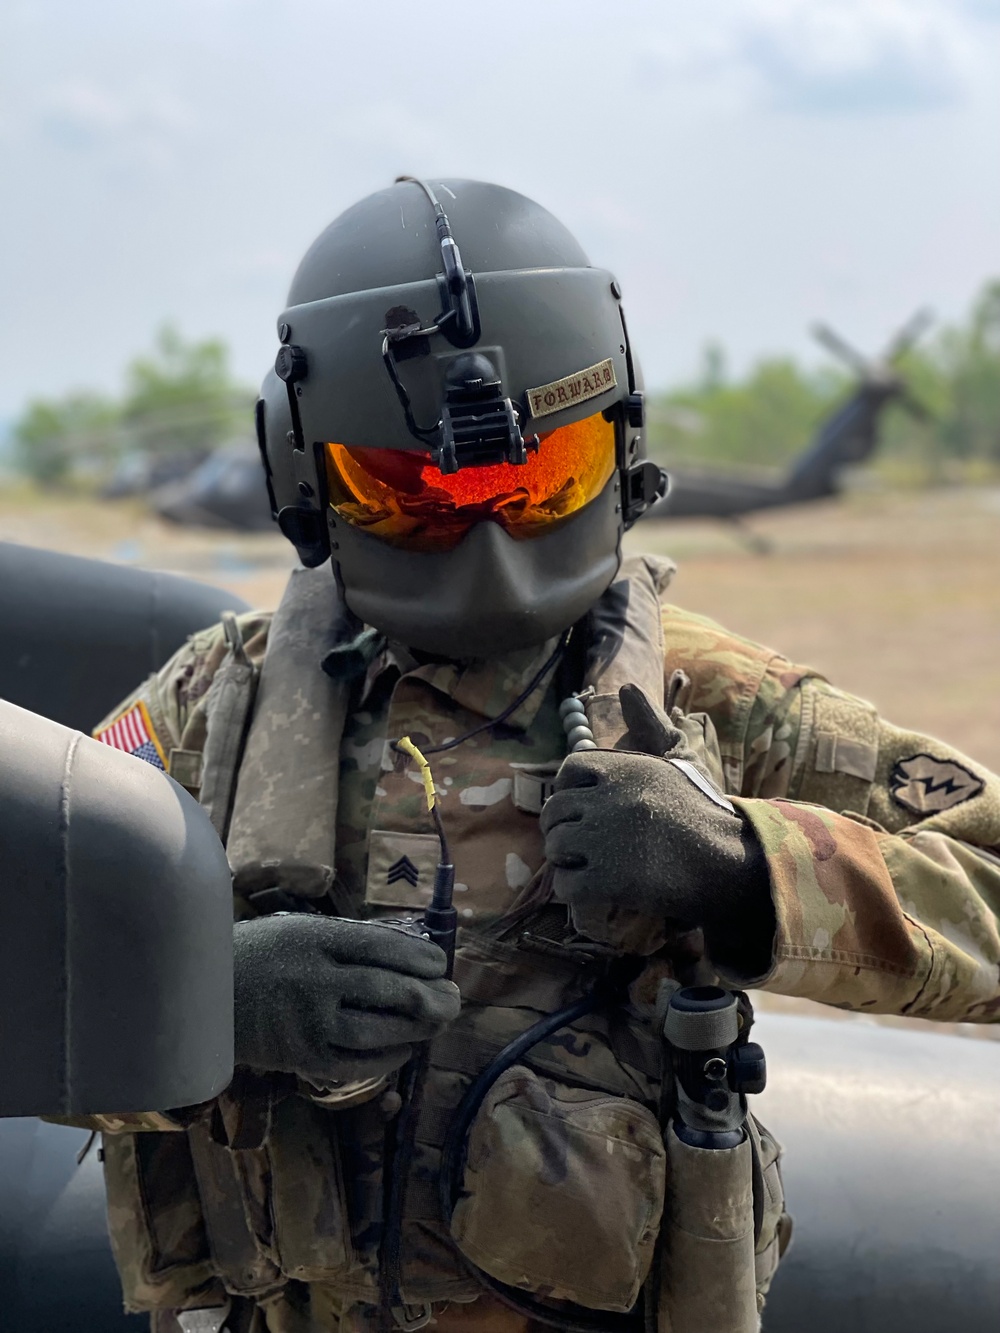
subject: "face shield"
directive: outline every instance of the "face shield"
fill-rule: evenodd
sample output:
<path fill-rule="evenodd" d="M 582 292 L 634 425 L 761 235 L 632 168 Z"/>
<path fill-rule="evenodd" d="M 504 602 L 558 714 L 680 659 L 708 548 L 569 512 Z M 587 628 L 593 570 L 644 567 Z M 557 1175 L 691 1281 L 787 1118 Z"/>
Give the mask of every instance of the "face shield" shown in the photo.
<path fill-rule="evenodd" d="M 536 436 L 523 464 L 500 462 L 443 473 L 427 453 L 326 443 L 325 460 L 329 503 L 338 519 L 400 549 L 422 553 L 454 550 L 475 523 L 495 522 L 516 542 L 548 534 L 602 493 L 616 466 L 616 429 L 613 421 L 598 413 Z"/>

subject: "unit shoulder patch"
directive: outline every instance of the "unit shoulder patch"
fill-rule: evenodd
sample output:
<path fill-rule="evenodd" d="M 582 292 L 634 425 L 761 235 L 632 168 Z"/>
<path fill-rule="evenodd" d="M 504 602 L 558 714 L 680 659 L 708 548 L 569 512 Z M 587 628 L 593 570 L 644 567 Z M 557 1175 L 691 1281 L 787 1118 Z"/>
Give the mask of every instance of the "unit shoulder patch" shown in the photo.
<path fill-rule="evenodd" d="M 615 387 L 617 383 L 613 361 L 609 358 L 600 363 L 548 384 L 527 390 L 528 409 L 532 419 L 537 419 L 598 396 Z"/>
<path fill-rule="evenodd" d="M 167 768 L 166 757 L 158 739 L 145 703 L 139 700 L 108 724 L 94 732 L 94 739 L 141 759 L 164 772 Z"/>
<path fill-rule="evenodd" d="M 985 786 L 983 780 L 967 768 L 952 759 L 944 759 L 922 752 L 897 761 L 890 775 L 889 785 L 892 797 L 899 805 L 915 814 L 924 815 L 943 812 L 980 794 Z"/>

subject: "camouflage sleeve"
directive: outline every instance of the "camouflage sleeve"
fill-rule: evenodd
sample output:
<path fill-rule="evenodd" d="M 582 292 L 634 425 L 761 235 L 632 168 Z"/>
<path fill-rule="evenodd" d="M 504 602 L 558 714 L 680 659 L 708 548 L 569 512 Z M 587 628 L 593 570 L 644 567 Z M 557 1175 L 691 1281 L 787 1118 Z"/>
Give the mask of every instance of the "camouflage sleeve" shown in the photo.
<path fill-rule="evenodd" d="M 755 828 L 769 862 L 777 920 L 773 970 L 753 985 L 842 1007 L 958 1021 L 1000 1022 L 1000 779 L 941 741 L 890 725 L 869 704 L 830 685 L 822 676 L 709 620 L 668 604 L 663 607 L 666 684 L 682 671 L 685 682 L 678 701 L 685 711 L 706 713 L 716 735 L 726 787 Z"/>
<path fill-rule="evenodd" d="M 843 1007 L 953 1021 L 1000 1022 L 1000 778 L 941 741 L 890 725 L 868 704 L 810 675 L 789 693 L 781 727 L 791 753 L 781 791 L 767 792 L 768 800 L 745 788 L 739 803 L 762 843 L 769 863 L 777 920 L 773 967 L 762 988 Z M 749 754 L 755 739 L 752 726 L 745 737 Z"/>

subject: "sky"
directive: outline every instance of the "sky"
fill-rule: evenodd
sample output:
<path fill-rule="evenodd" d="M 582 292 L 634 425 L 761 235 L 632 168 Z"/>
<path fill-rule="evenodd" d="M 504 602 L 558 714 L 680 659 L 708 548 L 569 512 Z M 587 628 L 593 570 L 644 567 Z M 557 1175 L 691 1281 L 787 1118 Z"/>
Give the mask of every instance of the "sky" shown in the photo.
<path fill-rule="evenodd" d="M 920 305 L 930 305 L 943 320 L 960 318 L 983 279 L 1000 275 L 1000 0 L 503 0 L 369 0 L 196 0 L 2 0 L 0 29 L 0 422 L 16 416 L 28 399 L 86 387 L 115 392 L 124 366 L 170 320 L 188 337 L 222 336 L 242 379 L 257 384 L 276 351 L 275 323 L 298 259 L 315 236 L 341 209 L 402 173 L 489 178 L 546 204 L 576 233 L 592 261 L 616 273 L 649 387 L 662 387 L 695 375 L 707 340 L 722 341 L 737 372 L 765 355 L 789 353 L 819 360 L 807 328 L 821 317 L 871 353 Z"/>

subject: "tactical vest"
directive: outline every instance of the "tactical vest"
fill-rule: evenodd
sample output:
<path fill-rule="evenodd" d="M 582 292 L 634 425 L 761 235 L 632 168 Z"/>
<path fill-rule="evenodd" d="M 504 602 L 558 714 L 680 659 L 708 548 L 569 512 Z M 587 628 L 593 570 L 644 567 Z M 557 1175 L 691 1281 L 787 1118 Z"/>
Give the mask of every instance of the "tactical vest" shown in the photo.
<path fill-rule="evenodd" d="M 475 1300 L 482 1290 L 455 1248 L 500 1278 L 545 1296 L 608 1310 L 629 1310 L 648 1271 L 663 1201 L 664 1155 L 657 1114 L 662 1049 L 641 1006 L 592 1013 L 537 1045 L 492 1095 L 470 1142 L 466 1193 L 449 1226 L 441 1217 L 437 1181 L 442 1144 L 463 1090 L 516 1035 L 585 994 L 603 957 L 570 928 L 563 909 L 547 903 L 543 876 L 536 897 L 496 928 L 460 931 L 454 974 L 464 999 L 460 1018 L 432 1044 L 403 1219 L 403 1295 L 412 1304 Z M 128 1309 L 173 1309 L 215 1304 L 227 1293 L 268 1302 L 291 1280 L 324 1285 L 339 1310 L 376 1301 L 384 1148 L 392 1101 L 363 1088 L 357 1100 L 272 1079 L 243 1076 L 184 1132 L 106 1137 L 105 1158 L 112 1236 Z M 302 900 L 323 898 L 334 882 L 339 745 L 365 646 L 345 616 L 331 616 L 329 578 L 296 570 L 274 621 L 258 682 L 230 625 L 230 652 L 211 685 L 201 798 L 226 844 L 238 896 L 274 891 Z M 655 700 L 665 700 L 664 651 L 660 598 L 673 566 L 647 558 L 633 559 L 590 614 L 581 697 L 598 746 L 628 745 L 617 692 L 624 683 L 637 683 Z M 775 1142 L 754 1128 L 768 1192 L 757 1250 L 757 1287 L 766 1289 L 777 1262 L 782 1208 Z M 710 720 L 702 714 L 682 721 L 721 786 L 722 765 Z M 532 774 L 539 811 L 549 774 Z M 339 665 L 330 673 L 316 667 L 325 652 Z"/>

